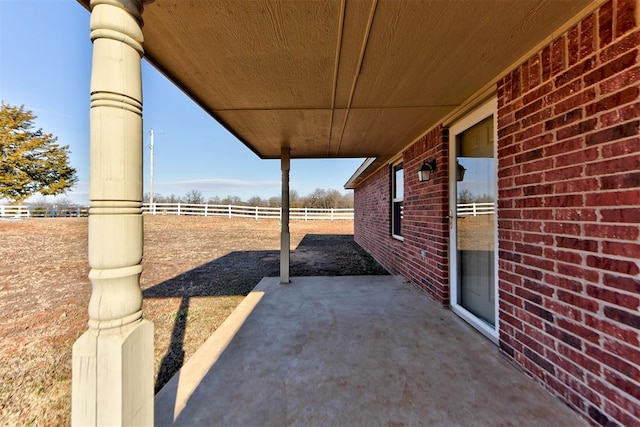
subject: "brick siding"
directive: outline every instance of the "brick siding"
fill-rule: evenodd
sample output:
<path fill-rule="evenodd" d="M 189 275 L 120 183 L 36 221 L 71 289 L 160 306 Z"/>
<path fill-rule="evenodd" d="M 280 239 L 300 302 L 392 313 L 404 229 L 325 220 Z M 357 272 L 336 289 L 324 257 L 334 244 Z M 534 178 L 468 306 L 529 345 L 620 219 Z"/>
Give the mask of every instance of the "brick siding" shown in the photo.
<path fill-rule="evenodd" d="M 404 173 L 404 215 L 402 225 L 403 242 L 391 237 L 391 168 L 382 168 L 355 190 L 355 240 L 392 273 L 400 274 L 425 291 L 442 304 L 449 304 L 448 265 L 448 248 L 449 230 L 447 218 L 448 212 L 448 178 L 447 173 L 448 151 L 447 131 L 440 127 L 423 137 L 403 153 Z M 435 157 L 437 164 L 436 171 L 428 182 L 419 183 L 417 173 L 424 161 Z M 424 258 L 421 251 L 425 251 Z"/>
<path fill-rule="evenodd" d="M 499 317 L 501 350 L 528 374 L 595 425 L 640 425 L 640 100 L 639 3 L 635 0 L 610 0 L 498 81 L 498 161 Z M 449 304 L 448 259 L 448 148 L 446 129 L 439 127 L 404 151 L 405 181 L 403 242 L 393 239 L 390 234 L 390 170 L 383 167 L 355 190 L 355 237 L 357 242 L 393 273 L 402 274 L 442 304 Z M 417 183 L 417 171 L 424 159 L 437 158 L 437 176 L 428 183 Z"/>
<path fill-rule="evenodd" d="M 609 1 L 511 72 L 498 83 L 498 120 L 500 343 L 502 349 L 530 374 L 577 411 L 597 424 L 640 425 L 640 281 L 639 276 L 640 236 L 640 117 L 639 90 L 640 74 L 636 1 Z"/>

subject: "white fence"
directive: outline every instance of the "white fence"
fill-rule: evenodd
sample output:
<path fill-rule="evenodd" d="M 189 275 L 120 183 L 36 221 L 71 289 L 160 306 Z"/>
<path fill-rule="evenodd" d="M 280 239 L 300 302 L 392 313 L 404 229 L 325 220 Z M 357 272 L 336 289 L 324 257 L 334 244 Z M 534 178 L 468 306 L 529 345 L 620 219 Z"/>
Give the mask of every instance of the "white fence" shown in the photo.
<path fill-rule="evenodd" d="M 260 219 L 281 219 L 281 208 L 255 207 L 232 205 L 191 204 L 177 203 L 156 203 L 152 205 L 145 203 L 142 207 L 143 214 L 162 215 L 220 216 L 227 217 L 236 217 Z M 0 205 L 0 218 L 54 217 L 76 217 L 87 216 L 89 208 L 85 206 L 24 206 Z M 354 210 L 333 208 L 322 209 L 314 208 L 290 208 L 290 220 L 354 220 Z M 488 203 L 479 203 L 457 204 L 457 216 L 471 216 L 495 214 L 495 203 Z"/>
<path fill-rule="evenodd" d="M 79 217 L 88 215 L 88 206 L 71 205 L 61 206 L 30 206 L 0 205 L 0 218 L 17 218 L 40 217 Z"/>
<path fill-rule="evenodd" d="M 484 203 L 479 203 L 457 204 L 457 216 L 472 216 L 494 214 L 495 212 L 495 203 L 491 202 Z"/>
<path fill-rule="evenodd" d="M 143 204 L 143 213 L 157 215 L 178 215 L 211 216 L 235 217 L 261 219 L 281 219 L 281 208 L 263 207 L 256 207 L 231 205 L 190 204 L 176 203 L 154 203 L 153 205 L 147 204 Z M 349 209 L 329 208 L 325 209 L 317 208 L 290 208 L 290 220 L 353 220 L 353 209 Z"/>
<path fill-rule="evenodd" d="M 176 203 L 156 203 L 152 205 L 145 203 L 142 207 L 143 214 L 162 215 L 220 216 L 227 217 L 235 217 L 261 219 L 281 219 L 281 208 L 257 207 L 230 205 L 192 204 Z M 58 217 L 79 217 L 88 215 L 89 207 L 85 206 L 66 206 L 62 207 L 54 206 L 24 206 L 0 205 L 0 218 Z M 290 208 L 290 220 L 353 220 L 353 209 L 346 209 L 330 208 L 326 209 L 314 208 Z"/>

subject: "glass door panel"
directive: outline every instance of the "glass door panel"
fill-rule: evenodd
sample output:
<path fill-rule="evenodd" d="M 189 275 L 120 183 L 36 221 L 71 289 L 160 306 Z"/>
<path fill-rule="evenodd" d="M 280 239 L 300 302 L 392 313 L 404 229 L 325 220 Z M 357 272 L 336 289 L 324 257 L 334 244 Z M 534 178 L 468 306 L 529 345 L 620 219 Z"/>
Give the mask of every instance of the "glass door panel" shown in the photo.
<path fill-rule="evenodd" d="M 457 178 L 456 199 L 457 211 L 455 216 L 456 237 L 458 304 L 475 316 L 493 326 L 495 325 L 495 249 L 496 229 L 495 225 L 496 201 L 496 164 L 494 152 L 494 140 L 493 117 L 492 115 L 456 136 L 456 154 Z"/>

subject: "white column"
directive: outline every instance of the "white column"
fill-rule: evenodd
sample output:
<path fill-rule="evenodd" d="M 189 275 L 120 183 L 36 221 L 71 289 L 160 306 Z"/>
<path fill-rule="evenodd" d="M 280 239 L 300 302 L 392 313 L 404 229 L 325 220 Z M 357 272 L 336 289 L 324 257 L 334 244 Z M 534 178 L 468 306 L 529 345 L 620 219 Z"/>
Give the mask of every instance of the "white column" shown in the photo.
<path fill-rule="evenodd" d="M 143 155 L 141 57 L 143 53 L 142 17 L 142 0 L 91 0 L 91 38 L 93 45 L 90 115 L 90 177 L 89 258 L 92 293 L 89 305 L 89 328 L 73 346 L 72 424 L 76 426 L 95 425 L 153 425 L 153 324 L 142 318 L 142 294 L 139 285 L 143 245 L 142 193 L 143 189 L 142 160 Z"/>
<path fill-rule="evenodd" d="M 280 282 L 283 284 L 290 283 L 289 271 L 290 267 L 290 242 L 289 219 L 290 200 L 289 199 L 289 182 L 290 160 L 290 148 L 281 148 L 281 155 L 282 187 L 282 209 L 281 232 L 280 268 Z"/>

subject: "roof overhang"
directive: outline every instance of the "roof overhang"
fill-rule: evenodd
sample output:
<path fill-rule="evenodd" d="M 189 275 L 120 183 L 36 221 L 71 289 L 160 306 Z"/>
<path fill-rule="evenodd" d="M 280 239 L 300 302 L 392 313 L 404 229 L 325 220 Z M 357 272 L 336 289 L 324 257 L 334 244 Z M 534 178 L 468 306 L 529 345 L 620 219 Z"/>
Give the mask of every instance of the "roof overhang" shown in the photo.
<path fill-rule="evenodd" d="M 281 147 L 290 147 L 292 158 L 370 157 L 375 159 L 366 169 L 379 166 L 449 114 L 570 19 L 596 3 L 591 0 L 360 0 L 268 0 L 264 1 L 156 0 L 145 5 L 143 16 L 146 58 L 207 112 L 262 158 L 280 158 Z M 78 0 L 87 8 L 90 0 Z"/>

